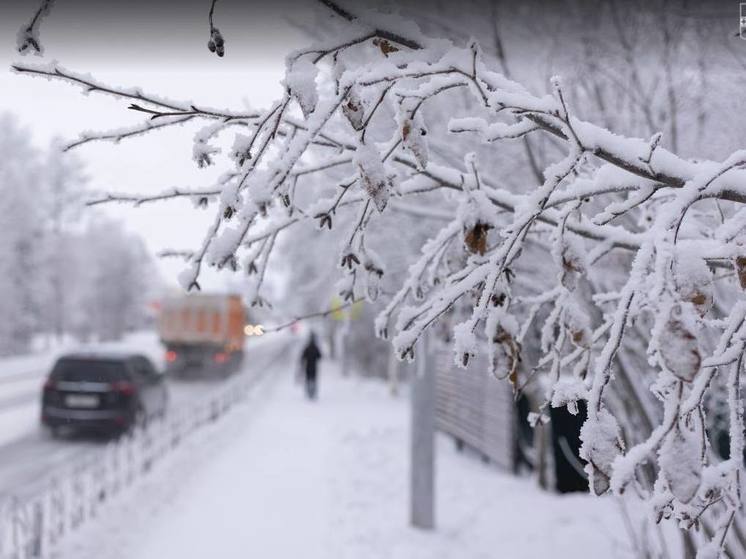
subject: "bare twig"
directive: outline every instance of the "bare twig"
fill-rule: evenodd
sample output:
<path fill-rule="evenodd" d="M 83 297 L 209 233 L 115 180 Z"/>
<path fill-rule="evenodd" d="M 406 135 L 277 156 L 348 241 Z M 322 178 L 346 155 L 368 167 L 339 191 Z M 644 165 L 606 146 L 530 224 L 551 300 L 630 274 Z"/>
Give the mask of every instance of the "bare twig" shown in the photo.
<path fill-rule="evenodd" d="M 270 328 L 265 328 L 265 333 L 276 332 L 287 328 L 300 321 L 316 318 L 322 318 L 326 317 L 350 307 L 351 307 L 364 301 L 364 298 L 356 298 L 326 310 L 312 313 L 306 315 L 300 316 L 278 326 Z"/>

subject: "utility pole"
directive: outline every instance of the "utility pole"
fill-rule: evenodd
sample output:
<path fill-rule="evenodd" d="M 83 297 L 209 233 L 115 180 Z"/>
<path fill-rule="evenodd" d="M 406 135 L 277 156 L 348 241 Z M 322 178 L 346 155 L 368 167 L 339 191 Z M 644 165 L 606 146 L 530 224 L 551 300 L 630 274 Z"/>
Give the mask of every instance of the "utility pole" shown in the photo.
<path fill-rule="evenodd" d="M 390 393 L 394 397 L 398 396 L 399 392 L 399 374 L 400 364 L 396 357 L 395 353 L 392 348 L 389 353 L 389 357 L 387 367 L 387 374 L 389 382 Z"/>
<path fill-rule="evenodd" d="M 410 517 L 412 526 L 429 531 L 435 527 L 435 378 L 434 361 L 430 353 L 429 333 L 425 333 L 420 339 L 416 354 L 416 368 L 411 384 L 411 447 L 410 470 Z"/>
<path fill-rule="evenodd" d="M 340 354 L 340 363 L 341 371 L 343 376 L 348 376 L 350 372 L 349 369 L 349 354 L 348 341 L 350 329 L 350 319 L 347 315 L 343 320 L 342 325 L 339 331 L 338 346 Z"/>

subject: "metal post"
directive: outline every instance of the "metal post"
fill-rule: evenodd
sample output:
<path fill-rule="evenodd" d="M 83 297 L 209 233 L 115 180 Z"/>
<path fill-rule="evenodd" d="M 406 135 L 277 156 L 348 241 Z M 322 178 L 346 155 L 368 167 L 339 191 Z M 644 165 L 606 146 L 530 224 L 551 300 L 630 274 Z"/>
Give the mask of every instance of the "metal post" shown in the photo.
<path fill-rule="evenodd" d="M 390 394 L 395 397 L 399 395 L 399 366 L 400 364 L 396 357 L 395 353 L 392 348 L 389 354 L 389 358 L 387 368 L 387 374 L 389 382 Z"/>
<path fill-rule="evenodd" d="M 429 353 L 428 335 L 426 333 L 420 340 L 416 353 L 416 372 L 411 383 L 411 447 L 410 470 L 410 515 L 412 527 L 428 530 L 433 529 L 435 525 L 435 398 L 435 378 L 432 357 Z"/>
<path fill-rule="evenodd" d="M 350 320 L 349 315 L 346 315 L 343 321 L 340 333 L 339 352 L 340 350 L 340 360 L 342 375 L 347 377 L 350 373 L 350 354 L 348 345 L 350 328 Z"/>

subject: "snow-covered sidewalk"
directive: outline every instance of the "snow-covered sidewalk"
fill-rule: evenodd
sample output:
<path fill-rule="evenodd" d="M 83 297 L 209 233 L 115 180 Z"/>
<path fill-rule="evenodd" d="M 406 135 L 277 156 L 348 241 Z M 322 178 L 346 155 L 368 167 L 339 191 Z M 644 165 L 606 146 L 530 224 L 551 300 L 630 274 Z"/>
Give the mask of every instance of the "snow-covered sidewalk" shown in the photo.
<path fill-rule="evenodd" d="M 73 536 L 62 551 L 64 557 L 114 559 L 297 558 L 308 559 L 435 559 L 583 557 L 629 557 L 628 541 L 617 506 L 612 499 L 595 499 L 585 495 L 557 496 L 542 492 L 530 481 L 509 476 L 466 454 L 458 454 L 445 436 L 438 441 L 437 530 L 429 534 L 407 526 L 407 487 L 408 411 L 406 398 L 392 399 L 381 382 L 341 378 L 331 366 L 322 369 L 320 401 L 313 403 L 304 400 L 300 387 L 293 382 L 289 367 L 280 368 L 258 387 L 251 400 L 215 426 L 213 431 L 173 457 L 124 499 L 112 504 L 101 516 Z"/>

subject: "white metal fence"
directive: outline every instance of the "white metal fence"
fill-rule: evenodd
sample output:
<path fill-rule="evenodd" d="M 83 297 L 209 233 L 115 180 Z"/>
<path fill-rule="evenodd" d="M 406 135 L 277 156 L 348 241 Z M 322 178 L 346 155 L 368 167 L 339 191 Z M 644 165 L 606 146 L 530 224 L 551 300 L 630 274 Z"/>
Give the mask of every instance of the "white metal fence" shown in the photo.
<path fill-rule="evenodd" d="M 102 506 L 149 472 L 153 465 L 204 426 L 216 421 L 240 401 L 246 398 L 252 387 L 265 374 L 266 366 L 255 375 L 241 374 L 227 381 L 215 393 L 201 401 L 170 410 L 163 419 L 156 420 L 130 434 L 109 443 L 99 452 L 87 452 L 76 461 L 59 470 L 30 497 L 13 497 L 0 504 L 0 559 L 35 559 L 48 557 L 61 540 L 84 523 L 98 515 Z"/>

